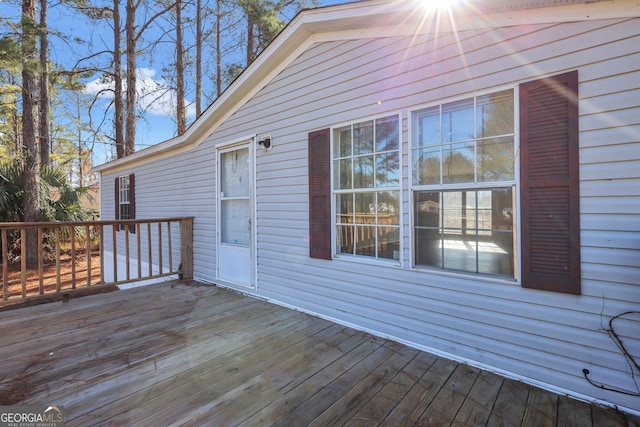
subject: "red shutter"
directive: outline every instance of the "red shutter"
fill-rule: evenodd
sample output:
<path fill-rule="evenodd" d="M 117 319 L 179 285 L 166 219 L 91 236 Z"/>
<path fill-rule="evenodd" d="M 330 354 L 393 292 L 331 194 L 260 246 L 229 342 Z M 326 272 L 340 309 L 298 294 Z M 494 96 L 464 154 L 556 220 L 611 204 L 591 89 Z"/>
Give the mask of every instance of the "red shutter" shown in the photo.
<path fill-rule="evenodd" d="M 130 219 L 136 219 L 135 195 L 135 175 L 130 173 L 129 178 L 129 202 L 130 204 L 129 209 L 129 213 Z M 129 227 L 130 233 L 135 233 L 136 227 L 133 223 Z"/>
<path fill-rule="evenodd" d="M 574 71 L 565 74 L 526 83 L 520 86 L 520 140 L 522 251 L 522 283 L 523 287 L 575 294 L 581 294 L 580 261 L 579 165 L 578 152 L 578 72 Z"/>
<path fill-rule="evenodd" d="M 310 213 L 309 222 L 310 257 L 331 260 L 331 201 L 330 178 L 330 129 L 324 129 L 309 133 L 308 140 L 309 148 L 309 209 Z"/>

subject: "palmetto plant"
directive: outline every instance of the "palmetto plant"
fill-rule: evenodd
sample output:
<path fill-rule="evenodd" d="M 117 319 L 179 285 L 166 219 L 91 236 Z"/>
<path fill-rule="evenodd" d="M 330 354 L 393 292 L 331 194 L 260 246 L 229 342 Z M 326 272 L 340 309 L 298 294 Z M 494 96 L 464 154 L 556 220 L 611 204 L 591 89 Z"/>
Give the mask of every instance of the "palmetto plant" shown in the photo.
<path fill-rule="evenodd" d="M 10 222 L 21 221 L 23 217 L 22 198 L 24 193 L 23 170 L 21 162 L 16 160 L 5 163 L 0 163 L 0 222 Z"/>
<path fill-rule="evenodd" d="M 41 221 L 51 222 L 68 221 L 83 221 L 92 219 L 96 216 L 96 212 L 82 206 L 82 197 L 89 197 L 88 188 L 83 187 L 73 188 L 67 181 L 65 171 L 51 166 L 41 167 L 40 176 L 40 187 L 39 192 L 41 211 Z M 24 192 L 23 169 L 21 160 L 16 158 L 11 161 L 0 163 L 0 222 L 23 222 L 24 214 L 22 199 Z M 19 233 L 14 232 L 9 234 L 9 248 L 18 249 Z M 75 239 L 81 241 L 85 239 L 85 227 L 75 227 Z M 71 240 L 70 232 L 71 228 L 65 227 L 61 229 L 61 240 Z M 45 249 L 51 238 L 50 233 L 45 233 Z"/>

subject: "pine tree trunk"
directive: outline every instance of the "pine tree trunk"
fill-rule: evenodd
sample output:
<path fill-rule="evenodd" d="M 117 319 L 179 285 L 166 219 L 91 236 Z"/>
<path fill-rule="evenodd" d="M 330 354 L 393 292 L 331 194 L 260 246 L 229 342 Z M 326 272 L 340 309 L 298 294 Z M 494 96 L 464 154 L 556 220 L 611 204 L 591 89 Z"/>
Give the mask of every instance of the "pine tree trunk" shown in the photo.
<path fill-rule="evenodd" d="M 127 55 L 126 79 L 125 126 L 125 145 L 124 156 L 132 154 L 135 150 L 135 138 L 136 86 L 136 56 L 135 47 L 136 43 L 135 24 L 136 4 L 136 0 L 127 0 L 126 11 L 126 22 L 125 26 L 126 40 L 126 57 Z"/>
<path fill-rule="evenodd" d="M 14 98 L 12 101 L 11 116 L 11 121 L 13 144 L 14 153 L 22 153 L 23 149 L 21 130 L 21 117 L 19 114 L 18 103 L 18 99 Z M 18 79 L 11 74 L 10 76 L 10 83 L 13 85 L 19 85 Z"/>
<path fill-rule="evenodd" d="M 122 70 L 121 37 L 120 14 L 120 0 L 114 0 L 113 16 L 114 26 L 114 96 L 115 118 L 114 119 L 116 154 L 116 158 L 121 158 L 125 155 L 124 132 L 124 115 L 123 113 L 124 107 L 122 87 L 123 87 Z"/>
<path fill-rule="evenodd" d="M 254 44 L 254 24 L 251 16 L 249 14 L 247 24 L 247 54 L 246 65 L 247 67 L 253 62 L 255 45 Z"/>
<path fill-rule="evenodd" d="M 23 198 L 24 222 L 35 222 L 40 220 L 39 188 L 40 184 L 40 156 L 38 140 L 38 84 L 36 75 L 38 60 L 36 45 L 36 7 L 35 0 L 23 0 L 22 7 L 22 29 L 23 33 L 22 44 L 23 67 L 22 72 L 22 100 L 23 104 L 22 117 L 22 129 L 24 149 L 24 194 Z M 27 265 L 37 265 L 38 253 L 37 230 L 31 228 L 27 233 L 27 241 L 21 243 L 26 245 L 27 255 Z"/>
<path fill-rule="evenodd" d="M 39 127 L 40 137 L 39 141 L 40 145 L 40 161 L 42 165 L 48 165 L 50 162 L 50 154 L 51 150 L 50 143 L 49 120 L 49 77 L 48 54 L 48 40 L 47 21 L 47 14 L 48 0 L 41 0 L 40 3 L 40 97 L 40 110 Z"/>
<path fill-rule="evenodd" d="M 182 5 L 181 0 L 176 0 L 176 70 L 177 76 L 176 80 L 177 92 L 177 100 L 176 104 L 177 108 L 177 131 L 178 135 L 183 135 L 186 130 L 185 102 L 184 104 L 185 95 L 184 72 L 182 29 L 182 22 L 181 13 Z"/>
<path fill-rule="evenodd" d="M 202 45 L 203 41 L 202 26 L 202 16 L 201 12 L 202 6 L 202 0 L 197 0 L 196 3 L 196 67 L 195 96 L 196 117 L 200 116 L 202 112 Z"/>
<path fill-rule="evenodd" d="M 221 94 L 222 90 L 222 65 L 221 42 L 221 8 L 220 1 L 222 0 L 217 0 L 216 5 L 216 92 L 218 98 Z"/>

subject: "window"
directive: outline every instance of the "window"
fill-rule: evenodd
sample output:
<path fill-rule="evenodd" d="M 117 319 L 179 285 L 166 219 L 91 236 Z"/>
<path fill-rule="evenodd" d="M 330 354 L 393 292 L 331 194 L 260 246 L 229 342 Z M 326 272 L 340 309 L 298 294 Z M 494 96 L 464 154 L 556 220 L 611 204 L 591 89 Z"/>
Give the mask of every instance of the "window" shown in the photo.
<path fill-rule="evenodd" d="M 348 125 L 333 129 L 333 148 L 332 152 L 333 180 L 332 186 L 335 210 L 336 253 L 342 255 L 363 256 L 378 259 L 399 259 L 400 245 L 400 160 L 399 137 L 399 116 L 395 115 Z"/>
<path fill-rule="evenodd" d="M 115 195 L 116 203 L 115 219 L 120 220 L 135 219 L 135 195 L 134 186 L 135 181 L 133 173 L 130 175 L 122 176 L 115 179 L 116 191 Z M 135 228 L 132 224 L 130 227 L 130 231 L 134 232 Z M 126 227 L 123 226 L 118 227 L 122 230 Z"/>
<path fill-rule="evenodd" d="M 412 174 L 414 228 L 414 260 L 416 265 L 469 272 L 514 277 L 515 236 L 514 197 L 516 184 L 514 170 L 514 97 L 512 89 L 428 108 L 413 113 Z"/>
<path fill-rule="evenodd" d="M 124 176 L 119 178 L 119 219 L 125 220 L 126 219 L 131 219 L 130 214 L 130 181 L 128 176 Z"/>
<path fill-rule="evenodd" d="M 522 279 L 522 287 L 571 294 L 581 294 L 578 96 L 578 71 L 566 73 L 520 84 L 517 109 L 514 105 L 514 91 L 508 90 L 435 106 L 413 112 L 411 116 L 412 131 L 410 140 L 413 255 L 414 265 L 442 269 Z M 309 235 L 310 257 L 330 260 L 333 246 L 339 255 L 397 258 L 401 233 L 399 117 L 393 116 L 309 133 Z M 515 113 L 519 116 L 519 148 L 515 149 Z M 517 152 L 519 159 L 519 177 L 514 165 Z M 516 236 L 518 221 L 521 235 Z M 332 227 L 336 238 L 332 241 Z"/>

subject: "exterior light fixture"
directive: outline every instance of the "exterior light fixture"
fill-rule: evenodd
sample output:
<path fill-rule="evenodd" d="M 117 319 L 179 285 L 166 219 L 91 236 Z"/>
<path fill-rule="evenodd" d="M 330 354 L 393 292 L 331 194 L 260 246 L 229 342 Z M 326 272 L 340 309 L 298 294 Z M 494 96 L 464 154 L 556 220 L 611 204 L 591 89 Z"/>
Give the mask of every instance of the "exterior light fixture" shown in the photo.
<path fill-rule="evenodd" d="M 271 138 L 270 136 L 271 135 L 263 137 L 259 142 L 258 140 L 258 144 L 261 148 L 263 152 L 269 151 L 271 148 Z"/>

